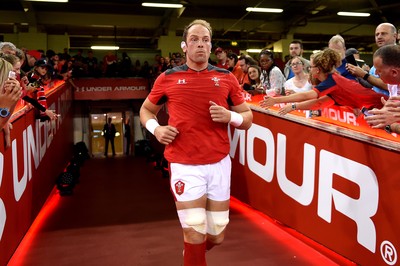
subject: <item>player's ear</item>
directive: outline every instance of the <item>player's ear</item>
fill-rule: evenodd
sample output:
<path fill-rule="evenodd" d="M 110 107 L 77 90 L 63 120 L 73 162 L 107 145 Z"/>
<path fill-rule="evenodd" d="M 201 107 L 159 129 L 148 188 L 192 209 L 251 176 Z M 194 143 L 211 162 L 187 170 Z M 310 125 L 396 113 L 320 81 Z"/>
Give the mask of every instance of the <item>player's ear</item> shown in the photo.
<path fill-rule="evenodd" d="M 187 47 L 185 41 L 182 41 L 181 44 L 181 49 L 182 49 L 184 53 L 186 53 Z"/>

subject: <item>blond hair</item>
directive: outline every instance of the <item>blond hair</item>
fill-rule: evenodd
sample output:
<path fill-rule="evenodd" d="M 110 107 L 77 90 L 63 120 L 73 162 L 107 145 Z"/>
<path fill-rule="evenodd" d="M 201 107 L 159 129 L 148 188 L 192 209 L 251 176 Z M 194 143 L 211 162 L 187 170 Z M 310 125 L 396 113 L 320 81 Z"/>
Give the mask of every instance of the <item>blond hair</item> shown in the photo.
<path fill-rule="evenodd" d="M 13 68 L 13 66 L 8 62 L 2 58 L 0 58 L 0 88 L 2 89 L 4 85 L 5 82 L 8 78 L 9 70 L 10 72 Z"/>

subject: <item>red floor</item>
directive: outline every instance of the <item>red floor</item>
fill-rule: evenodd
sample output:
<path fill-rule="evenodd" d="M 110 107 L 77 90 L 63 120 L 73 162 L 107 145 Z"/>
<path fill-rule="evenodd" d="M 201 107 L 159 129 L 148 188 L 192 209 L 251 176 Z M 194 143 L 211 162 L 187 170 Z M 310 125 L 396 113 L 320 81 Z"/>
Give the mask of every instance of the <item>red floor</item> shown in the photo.
<path fill-rule="evenodd" d="M 183 244 L 180 226 L 176 214 L 173 199 L 170 193 L 167 179 L 142 157 L 118 157 L 105 159 L 88 159 L 81 169 L 80 183 L 76 187 L 73 195 L 61 197 L 55 190 L 40 214 L 10 261 L 9 266 L 32 265 L 36 266 L 47 265 L 141 265 L 158 266 L 181 265 Z M 207 254 L 208 266 L 232 266 L 297 265 L 353 265 L 352 263 L 310 241 L 301 241 L 298 237 L 305 239 L 292 230 L 288 230 L 261 213 L 250 208 L 233 198 L 231 206 L 230 221 L 223 245 L 214 249 Z"/>

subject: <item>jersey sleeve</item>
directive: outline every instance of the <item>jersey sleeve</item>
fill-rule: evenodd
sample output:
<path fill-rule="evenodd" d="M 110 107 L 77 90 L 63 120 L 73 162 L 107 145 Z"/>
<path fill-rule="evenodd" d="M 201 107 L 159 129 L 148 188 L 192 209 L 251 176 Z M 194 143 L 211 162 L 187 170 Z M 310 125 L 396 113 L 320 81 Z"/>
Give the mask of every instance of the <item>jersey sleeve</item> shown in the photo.
<path fill-rule="evenodd" d="M 148 96 L 148 100 L 154 104 L 156 105 L 160 105 L 163 104 L 163 100 L 166 96 L 166 92 L 165 88 L 167 87 L 166 85 L 165 78 L 166 80 L 165 73 L 161 73 L 157 78 Z"/>

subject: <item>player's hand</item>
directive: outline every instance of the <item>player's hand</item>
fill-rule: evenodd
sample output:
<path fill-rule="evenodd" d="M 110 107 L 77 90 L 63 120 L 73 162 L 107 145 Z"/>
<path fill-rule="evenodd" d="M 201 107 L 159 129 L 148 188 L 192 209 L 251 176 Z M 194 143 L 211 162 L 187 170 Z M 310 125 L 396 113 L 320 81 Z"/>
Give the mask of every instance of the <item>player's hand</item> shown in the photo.
<path fill-rule="evenodd" d="M 155 128 L 154 135 L 161 144 L 167 145 L 171 143 L 176 137 L 179 133 L 179 132 L 175 127 L 167 125 L 168 126 L 159 126 Z"/>
<path fill-rule="evenodd" d="M 230 111 L 225 108 L 225 107 L 218 105 L 214 102 L 213 101 L 209 101 L 210 106 L 209 109 L 211 117 L 214 122 L 225 123 L 229 123 L 231 119 L 231 115 Z"/>

